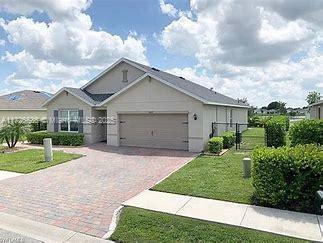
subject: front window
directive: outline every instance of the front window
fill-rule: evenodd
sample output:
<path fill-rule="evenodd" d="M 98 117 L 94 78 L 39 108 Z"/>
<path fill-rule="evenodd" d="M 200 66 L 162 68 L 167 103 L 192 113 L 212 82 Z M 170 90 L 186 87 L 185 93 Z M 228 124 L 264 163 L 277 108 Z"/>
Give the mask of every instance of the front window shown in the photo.
<path fill-rule="evenodd" d="M 61 110 L 59 114 L 60 124 L 60 131 L 73 132 L 78 132 L 79 121 L 78 116 L 78 110 Z"/>

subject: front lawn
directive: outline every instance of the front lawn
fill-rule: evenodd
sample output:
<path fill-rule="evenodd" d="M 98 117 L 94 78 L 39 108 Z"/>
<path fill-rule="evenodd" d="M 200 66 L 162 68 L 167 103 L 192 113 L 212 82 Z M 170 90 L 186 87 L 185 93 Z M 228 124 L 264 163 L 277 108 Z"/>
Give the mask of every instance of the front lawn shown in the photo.
<path fill-rule="evenodd" d="M 0 153 L 0 170 L 10 171 L 14 172 L 23 173 L 28 173 L 39 170 L 44 169 L 56 165 L 75 159 L 80 158 L 81 155 L 66 153 L 61 151 L 54 151 L 53 156 L 54 160 L 51 162 L 44 162 L 44 151 L 41 149 L 29 149 L 31 150 L 26 150 L 10 153 Z"/>
<path fill-rule="evenodd" d="M 252 197 L 254 190 L 252 183 L 252 179 L 243 179 L 242 162 L 243 157 L 250 157 L 251 151 L 237 150 L 233 147 L 227 153 L 222 156 L 200 156 L 166 179 L 154 187 L 153 190 L 208 198 L 236 202 L 250 204 L 252 203 Z M 264 139 L 260 137 L 264 136 L 263 128 L 253 128 L 246 131 L 243 135 L 243 141 L 254 147 L 257 145 L 263 145 Z"/>
<path fill-rule="evenodd" d="M 122 211 L 118 225 L 116 230 L 110 238 L 112 240 L 118 242 L 306 242 L 296 239 L 259 231 L 216 223 L 211 223 L 204 221 L 193 219 L 140 209 L 130 207 L 126 207 Z"/>

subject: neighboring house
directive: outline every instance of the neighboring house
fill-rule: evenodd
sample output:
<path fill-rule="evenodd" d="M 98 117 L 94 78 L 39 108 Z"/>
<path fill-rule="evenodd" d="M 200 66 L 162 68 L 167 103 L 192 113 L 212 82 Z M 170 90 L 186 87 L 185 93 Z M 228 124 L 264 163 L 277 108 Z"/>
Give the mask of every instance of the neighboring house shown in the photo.
<path fill-rule="evenodd" d="M 309 114 L 311 119 L 323 119 L 323 100 L 321 100 L 317 102 L 310 105 L 309 106 Z"/>
<path fill-rule="evenodd" d="M 134 146 L 177 149 L 199 152 L 203 150 L 212 132 L 212 121 L 231 123 L 230 129 L 234 129 L 234 122 L 247 123 L 247 115 L 248 105 L 180 77 L 135 62 L 127 59 L 122 58 L 85 85 L 79 89 L 73 88 L 63 88 L 44 104 L 47 109 L 49 119 L 55 122 L 48 124 L 48 131 L 54 132 L 65 131 L 85 133 L 86 143 L 93 143 L 106 140 L 108 145 L 119 146 Z M 103 121 L 108 119 L 108 124 Z M 77 120 L 85 121 L 83 123 Z"/>
<path fill-rule="evenodd" d="M 24 119 L 27 121 L 47 119 L 47 114 L 46 109 L 41 105 L 53 95 L 51 94 L 41 91 L 25 90 L 22 91 L 16 92 L 6 95 L 0 96 L 0 124 L 7 120 L 18 119 Z"/>

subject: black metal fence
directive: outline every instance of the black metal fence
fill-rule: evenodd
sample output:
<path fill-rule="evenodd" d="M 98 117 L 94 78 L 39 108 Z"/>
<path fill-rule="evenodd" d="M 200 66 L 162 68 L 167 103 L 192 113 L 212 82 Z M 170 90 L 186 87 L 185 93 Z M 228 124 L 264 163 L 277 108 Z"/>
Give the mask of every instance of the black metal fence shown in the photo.
<path fill-rule="evenodd" d="M 264 134 L 264 130 L 261 128 L 248 128 L 248 123 L 229 123 L 213 122 L 212 125 L 212 132 L 209 137 L 220 136 L 221 136 L 223 132 L 228 131 L 233 131 L 235 134 L 235 148 L 238 150 L 251 150 L 260 145 L 265 145 L 266 143 Z"/>

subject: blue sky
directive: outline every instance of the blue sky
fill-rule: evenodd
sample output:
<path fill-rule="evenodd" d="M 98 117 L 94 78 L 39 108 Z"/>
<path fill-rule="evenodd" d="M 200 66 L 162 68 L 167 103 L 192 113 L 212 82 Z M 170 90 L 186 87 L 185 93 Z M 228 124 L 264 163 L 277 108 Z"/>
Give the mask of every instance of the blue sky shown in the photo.
<path fill-rule="evenodd" d="M 2 93 L 25 89 L 35 89 L 55 92 L 63 86 L 79 87 L 87 81 L 119 58 L 124 56 L 140 62 L 149 64 L 181 76 L 235 98 L 246 97 L 252 105 L 263 106 L 274 100 L 283 101 L 294 107 L 306 105 L 305 98 L 309 91 L 316 90 L 323 93 L 323 82 L 321 76 L 323 69 L 323 48 L 322 23 L 323 5 L 318 1 L 285 0 L 278 3 L 274 0 L 262 2 L 251 0 L 246 1 L 180 0 L 92 0 L 38 1 L 0 0 L 0 88 Z"/>

